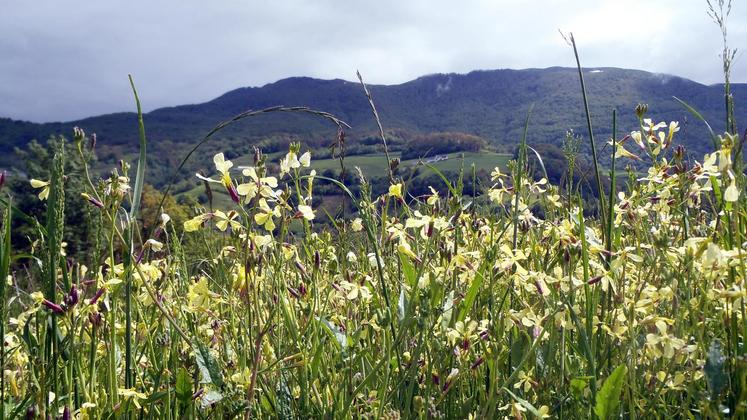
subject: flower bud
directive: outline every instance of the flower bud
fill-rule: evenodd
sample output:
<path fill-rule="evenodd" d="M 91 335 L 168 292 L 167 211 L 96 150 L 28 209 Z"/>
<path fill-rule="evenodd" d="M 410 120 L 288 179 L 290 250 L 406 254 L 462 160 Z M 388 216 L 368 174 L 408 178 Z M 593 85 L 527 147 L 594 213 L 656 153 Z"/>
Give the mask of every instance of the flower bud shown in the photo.
<path fill-rule="evenodd" d="M 648 110 L 648 105 L 646 104 L 639 103 L 635 108 L 635 112 L 638 118 L 641 119 L 644 117 Z"/>
<path fill-rule="evenodd" d="M 65 311 L 64 310 L 61 306 L 46 299 L 42 300 L 42 304 L 55 314 L 59 315 L 63 315 Z"/>

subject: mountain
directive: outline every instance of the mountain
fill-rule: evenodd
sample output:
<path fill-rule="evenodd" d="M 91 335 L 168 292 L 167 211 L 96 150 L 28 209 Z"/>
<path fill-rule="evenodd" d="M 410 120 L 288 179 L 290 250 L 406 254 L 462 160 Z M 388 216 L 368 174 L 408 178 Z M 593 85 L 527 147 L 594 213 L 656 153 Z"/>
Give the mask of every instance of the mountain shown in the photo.
<path fill-rule="evenodd" d="M 457 132 L 476 135 L 486 139 L 497 151 L 512 151 L 520 137 L 527 111 L 533 103 L 528 140 L 529 144 L 548 143 L 559 145 L 569 128 L 587 138 L 587 131 L 576 68 L 553 67 L 544 69 L 474 71 L 467 74 L 437 74 L 425 76 L 399 85 L 375 85 L 369 86 L 385 129 L 410 134 L 438 132 Z M 353 126 L 347 134 L 350 144 L 375 135 L 377 131 L 368 103 L 358 83 L 341 80 L 322 80 L 305 77 L 293 77 L 262 86 L 236 89 L 206 103 L 163 108 L 145 114 L 144 119 L 149 142 L 151 168 L 166 168 L 177 163 L 190 147 L 218 123 L 248 109 L 260 109 L 276 105 L 305 106 L 332 113 Z M 618 133 L 629 131 L 638 124 L 633 110 L 638 103 L 649 103 L 649 116 L 657 120 L 678 120 L 682 127 L 679 137 L 698 160 L 712 145 L 703 125 L 683 109 L 672 97 L 677 96 L 701 112 L 717 132 L 723 131 L 723 85 L 704 85 L 681 77 L 617 68 L 584 69 L 596 139 L 600 142 L 610 136 L 612 108 L 618 109 Z M 131 156 L 137 152 L 137 126 L 135 113 L 116 113 L 62 123 L 37 124 L 0 118 L 0 166 L 13 167 L 13 147 L 21 147 L 34 138 L 42 140 L 53 134 L 71 135 L 74 125 L 97 135 L 99 156 L 105 161 Z M 306 115 L 274 113 L 239 122 L 220 133 L 203 151 L 226 150 L 235 157 L 250 154 L 253 143 L 272 148 L 273 142 L 304 141 L 313 146 L 329 145 L 334 137 L 336 129 L 324 120 Z M 733 84 L 732 88 L 738 106 L 737 123 L 747 121 L 747 108 L 739 107 L 741 99 L 747 96 L 747 84 Z"/>

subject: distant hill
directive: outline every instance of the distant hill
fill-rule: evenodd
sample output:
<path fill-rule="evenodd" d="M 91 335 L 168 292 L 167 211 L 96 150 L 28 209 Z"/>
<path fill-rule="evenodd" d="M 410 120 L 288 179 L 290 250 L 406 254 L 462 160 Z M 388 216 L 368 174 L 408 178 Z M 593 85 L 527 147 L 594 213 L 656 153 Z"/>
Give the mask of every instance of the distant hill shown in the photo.
<path fill-rule="evenodd" d="M 384 128 L 408 133 L 454 132 L 476 135 L 486 139 L 495 151 L 511 152 L 518 141 L 529 105 L 536 104 L 530 121 L 529 143 L 560 143 L 567 129 L 572 128 L 580 135 L 587 137 L 577 71 L 573 68 L 552 67 L 545 69 L 473 71 L 467 74 L 438 74 L 425 76 L 399 85 L 370 85 Z M 187 148 L 218 123 L 242 111 L 278 105 L 305 106 L 335 114 L 353 127 L 348 134 L 351 144 L 374 135 L 376 130 L 367 101 L 358 83 L 341 80 L 322 80 L 305 77 L 293 77 L 259 87 L 236 89 L 206 103 L 157 109 L 144 116 L 149 142 L 151 167 L 164 171 L 183 157 Z M 638 102 L 648 103 L 651 117 L 657 120 L 679 120 L 682 126 L 680 138 L 697 159 L 711 147 L 703 125 L 687 113 L 672 97 L 677 96 L 690 104 L 707 118 L 716 131 L 723 131 L 723 85 L 702 85 L 680 77 L 616 68 L 588 68 L 585 73 L 596 137 L 600 141 L 610 136 L 612 108 L 618 108 L 620 133 L 634 129 L 636 121 L 633 109 Z M 62 123 L 37 124 L 0 118 L 0 167 L 10 167 L 14 165 L 13 148 L 23 146 L 32 139 L 44 140 L 52 134 L 71 135 L 72 127 L 79 126 L 89 133 L 98 133 L 98 154 L 106 161 L 121 157 L 131 157 L 137 150 L 137 125 L 134 113 L 116 113 Z M 306 116 L 283 113 L 263 116 L 236 124 L 221 134 L 205 151 L 226 149 L 236 157 L 249 153 L 253 144 L 270 145 L 273 139 L 307 141 L 313 145 L 331 144 L 335 131 L 327 122 Z M 747 84 L 735 84 L 733 88 L 738 110 L 736 121 L 744 126 L 747 119 L 747 107 L 740 106 L 747 95 Z"/>

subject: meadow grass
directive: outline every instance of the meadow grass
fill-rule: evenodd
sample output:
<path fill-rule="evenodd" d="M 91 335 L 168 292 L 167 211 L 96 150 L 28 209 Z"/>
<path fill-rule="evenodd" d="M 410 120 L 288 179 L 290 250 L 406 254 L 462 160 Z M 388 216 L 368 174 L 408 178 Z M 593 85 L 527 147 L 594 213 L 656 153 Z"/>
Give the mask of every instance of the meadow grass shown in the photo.
<path fill-rule="evenodd" d="M 3 345 L 0 416 L 12 418 L 356 418 L 694 418 L 745 417 L 747 384 L 745 301 L 747 222 L 742 140 L 734 130 L 713 137 L 715 149 L 706 156 L 690 158 L 677 142 L 678 123 L 650 121 L 645 105 L 637 107 L 640 129 L 611 139 L 611 191 L 594 184 L 604 206 L 574 183 L 575 137 L 569 135 L 564 149 L 569 163 L 564 185 L 551 185 L 532 168 L 527 134 L 533 118 L 529 109 L 516 161 L 489 154 L 465 155 L 465 166 L 453 160 L 423 167 L 441 178 L 443 191 L 416 198 L 408 194 L 408 182 L 388 169 L 393 155 L 348 157 L 344 166 L 362 168 L 356 194 L 342 182 L 319 174 L 325 168 L 338 168 L 339 161 L 316 161 L 296 143 L 280 156 L 265 157 L 260 150 L 242 171 L 221 152 L 213 157 L 215 168 L 193 180 L 196 186 L 208 185 L 224 197 L 210 208 L 196 207 L 189 219 L 177 226 L 166 213 L 145 230 L 138 205 L 147 173 L 145 128 L 139 113 L 141 151 L 135 171 L 124 162 L 106 178 L 94 177 L 88 169 L 90 140 L 76 128 L 73 153 L 56 150 L 49 180 L 31 180 L 47 207 L 46 220 L 39 222 L 14 207 L 11 197 L 3 195 L 0 258 Z M 95 245 L 85 257 L 75 260 L 64 255 L 66 159 L 81 159 L 88 189 L 81 197 L 97 215 Z M 215 127 L 186 157 L 226 126 L 271 112 L 302 112 L 324 118 L 337 128 L 341 140 L 347 125 L 333 115 L 305 108 L 278 107 L 244 113 Z M 324 183 L 336 187 L 350 209 L 319 227 L 329 215 L 312 206 L 315 188 Z M 11 219 L 24 220 L 35 228 L 34 246 L 27 252 L 17 251 L 10 239 Z M 463 185 L 478 167 L 491 167 L 491 183 L 479 197 Z M 366 170 L 391 178 L 387 192 L 373 196 Z M 623 173 L 620 165 L 639 165 Z"/>

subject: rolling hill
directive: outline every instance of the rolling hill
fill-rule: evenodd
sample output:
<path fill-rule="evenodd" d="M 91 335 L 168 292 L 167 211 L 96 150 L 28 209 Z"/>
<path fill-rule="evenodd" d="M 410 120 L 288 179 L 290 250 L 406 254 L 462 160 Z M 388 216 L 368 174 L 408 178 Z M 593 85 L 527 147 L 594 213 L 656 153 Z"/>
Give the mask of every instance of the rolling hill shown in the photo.
<path fill-rule="evenodd" d="M 399 85 L 370 85 L 384 128 L 408 133 L 454 132 L 472 134 L 485 138 L 496 152 L 511 152 L 520 138 L 527 109 L 534 103 L 528 138 L 530 144 L 546 143 L 559 144 L 569 128 L 586 137 L 587 133 L 576 68 L 553 67 L 544 69 L 474 71 L 467 74 L 438 74 L 425 76 Z M 353 128 L 347 133 L 350 145 L 376 135 L 376 126 L 359 83 L 342 80 L 322 80 L 305 77 L 293 77 L 259 87 L 238 88 L 205 103 L 157 109 L 144 115 L 149 141 L 151 168 L 164 173 L 184 156 L 189 147 L 219 122 L 248 109 L 259 109 L 276 105 L 305 106 L 329 112 L 348 122 Z M 648 103 L 651 117 L 657 120 L 679 120 L 682 126 L 680 138 L 697 159 L 710 148 L 710 141 L 702 124 L 686 112 L 672 97 L 677 96 L 690 104 L 705 116 L 717 132 L 723 131 L 723 85 L 702 85 L 680 77 L 616 68 L 584 69 L 596 137 L 600 141 L 610 136 L 612 107 L 618 108 L 620 133 L 634 129 L 636 122 L 634 107 L 639 102 Z M 14 167 L 13 150 L 33 139 L 43 140 L 54 134 L 70 135 L 76 125 L 98 136 L 97 151 L 104 162 L 122 157 L 129 158 L 137 151 L 137 126 L 135 113 L 117 113 L 68 122 L 39 124 L 0 118 L 0 167 Z M 265 115 L 233 125 L 207 145 L 195 164 L 204 163 L 214 150 L 227 150 L 229 155 L 240 156 L 250 153 L 252 144 L 267 146 L 278 139 L 282 142 L 301 140 L 318 147 L 332 142 L 336 130 L 325 121 L 307 116 L 283 113 Z M 739 107 L 741 99 L 747 95 L 747 84 L 737 84 L 732 86 L 738 109 L 737 122 L 747 121 L 747 109 Z"/>

